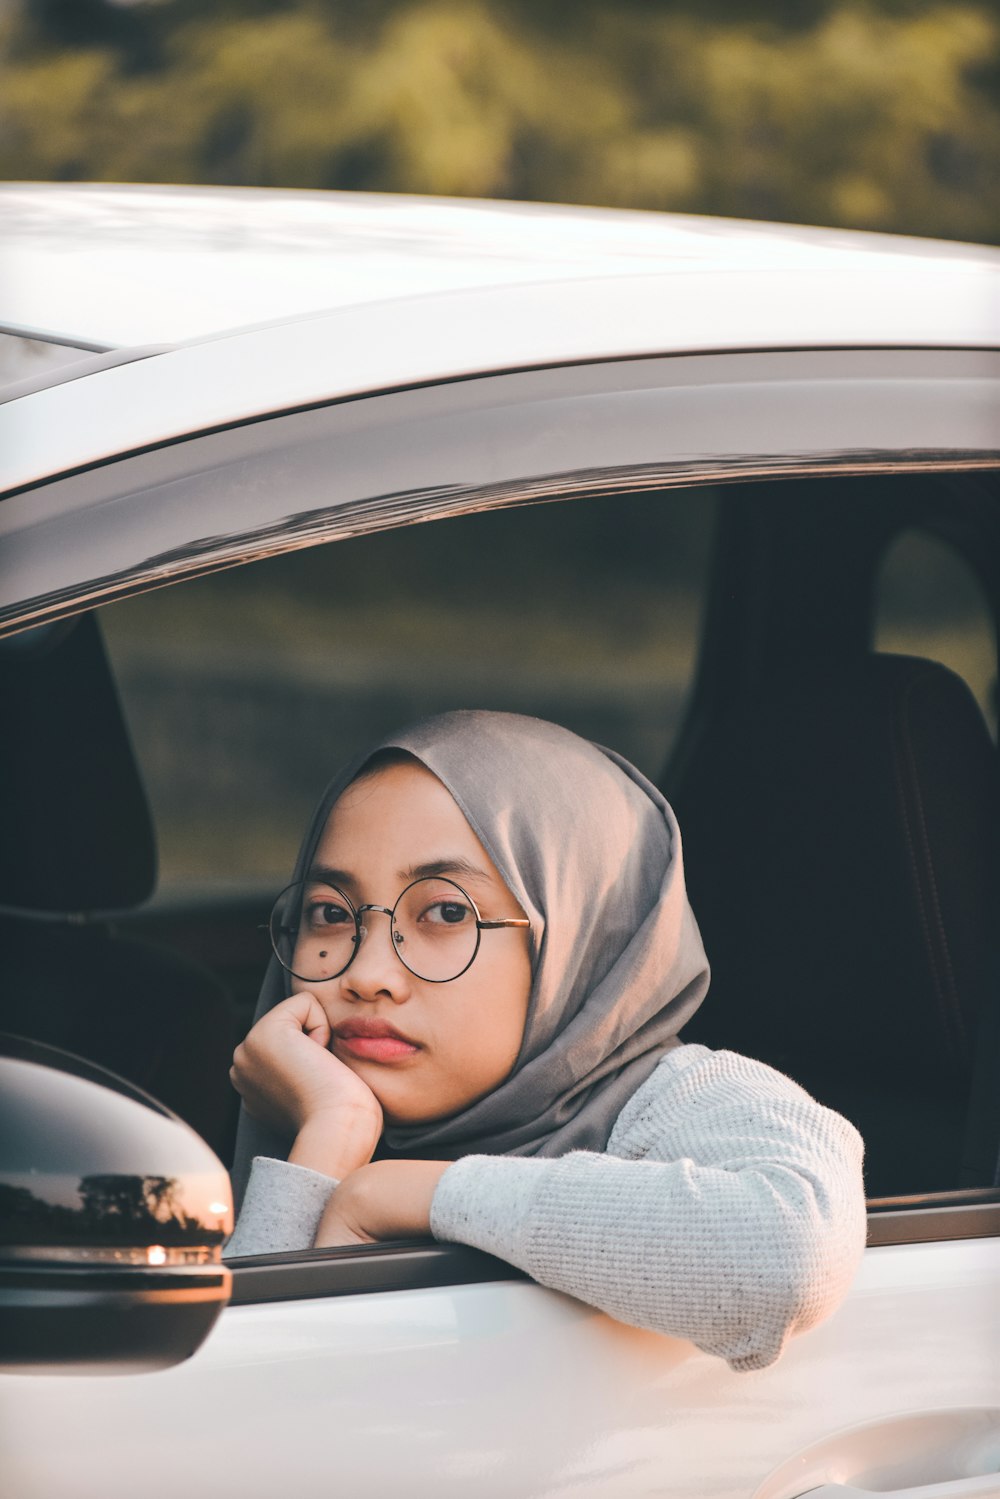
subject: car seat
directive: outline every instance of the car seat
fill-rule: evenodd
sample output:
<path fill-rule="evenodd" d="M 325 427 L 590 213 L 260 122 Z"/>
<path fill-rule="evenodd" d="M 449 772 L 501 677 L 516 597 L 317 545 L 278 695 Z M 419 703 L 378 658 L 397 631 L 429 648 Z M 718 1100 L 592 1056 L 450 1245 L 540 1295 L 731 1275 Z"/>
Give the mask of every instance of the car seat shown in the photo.
<path fill-rule="evenodd" d="M 115 917 L 141 904 L 153 890 L 157 866 L 151 818 L 95 620 L 89 616 L 10 638 L 0 646 L 0 682 L 9 726 L 0 743 L 4 837 L 0 842 L 0 1029 L 64 1048 L 110 1069 L 153 1094 L 187 1121 L 220 1153 L 226 1153 L 235 1118 L 235 1098 L 228 1081 L 235 1027 L 227 993 L 214 976 L 173 951 L 121 935 Z"/>
<path fill-rule="evenodd" d="M 875 654 L 829 667 L 809 680 L 785 670 L 714 718 L 689 748 L 680 779 L 667 788 L 682 827 L 689 893 L 712 965 L 711 992 L 683 1038 L 742 1051 L 769 1062 L 855 1122 L 866 1139 L 866 1187 L 871 1196 L 915 1194 L 991 1184 L 997 1142 L 966 1138 L 979 1026 L 994 1012 L 998 987 L 997 753 L 972 695 L 959 677 L 932 661 Z"/>

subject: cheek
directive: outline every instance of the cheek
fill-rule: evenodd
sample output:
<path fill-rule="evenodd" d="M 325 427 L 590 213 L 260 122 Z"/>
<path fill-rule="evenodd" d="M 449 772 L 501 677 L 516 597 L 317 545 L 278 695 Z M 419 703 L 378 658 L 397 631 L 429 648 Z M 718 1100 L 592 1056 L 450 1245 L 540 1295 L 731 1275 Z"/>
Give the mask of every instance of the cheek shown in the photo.
<path fill-rule="evenodd" d="M 506 1024 L 513 1049 L 511 1065 L 520 1051 L 523 1039 L 533 984 L 533 974 L 529 955 L 525 949 L 510 973 L 510 1002 L 506 1012 Z"/>
<path fill-rule="evenodd" d="M 463 1046 L 448 1046 L 454 1062 L 466 1068 L 478 1091 L 499 1085 L 509 1074 L 521 1047 L 532 981 L 530 962 L 525 951 L 484 960 L 482 952 L 476 962 L 483 965 L 472 993 L 463 997 L 461 1025 L 456 1026 L 449 1039 L 465 1038 Z"/>

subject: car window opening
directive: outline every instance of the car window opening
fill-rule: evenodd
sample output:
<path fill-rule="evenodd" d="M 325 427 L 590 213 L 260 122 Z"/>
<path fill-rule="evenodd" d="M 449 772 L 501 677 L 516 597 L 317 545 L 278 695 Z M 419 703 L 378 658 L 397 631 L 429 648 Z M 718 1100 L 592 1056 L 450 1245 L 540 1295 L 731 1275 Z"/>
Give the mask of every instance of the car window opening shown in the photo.
<path fill-rule="evenodd" d="M 224 1155 L 232 1135 L 233 1110 L 224 1078 L 233 1042 L 244 1030 L 268 946 L 261 929 L 291 854 L 302 806 L 346 748 L 423 712 L 466 704 L 471 690 L 485 705 L 537 712 L 622 748 L 666 787 L 680 814 L 693 902 L 713 965 L 713 990 L 689 1038 L 762 1056 L 860 1123 L 878 1173 L 868 1191 L 881 1198 L 985 1186 L 991 1120 L 983 1120 L 974 1180 L 961 1179 L 984 975 L 993 949 L 985 937 L 996 837 L 984 836 L 996 767 L 970 718 L 974 775 L 945 770 L 936 806 L 938 837 L 965 840 L 940 890 L 954 982 L 964 991 L 943 1032 L 935 1018 L 942 957 L 910 942 L 921 913 L 919 888 L 908 907 L 892 861 L 900 857 L 894 834 L 875 831 L 892 800 L 877 775 L 868 773 L 881 754 L 873 714 L 898 668 L 858 662 L 857 643 L 876 619 L 873 642 L 878 654 L 962 666 L 983 710 L 995 705 L 995 649 L 984 666 L 990 613 L 969 581 L 946 588 L 931 557 L 905 524 L 908 499 L 922 518 L 933 486 L 912 480 L 857 481 L 854 492 L 873 503 L 851 505 L 852 481 L 621 496 L 436 522 L 408 530 L 324 546 L 139 597 L 102 610 L 102 627 L 133 745 L 152 802 L 160 855 L 160 893 L 81 902 L 129 911 L 72 935 L 65 923 L 53 925 L 94 1015 L 113 996 L 91 1033 L 125 1074 L 191 1119 Z M 142 973 L 146 1005 L 172 1015 L 176 1044 L 172 1058 L 150 1056 L 148 1026 L 132 1003 L 132 976 Z M 867 548 L 869 596 L 822 610 L 841 560 Z M 847 781 L 858 790 L 852 855 L 829 856 L 845 807 L 829 789 Z M 89 722 L 100 718 L 114 741 L 125 732 L 99 707 L 107 672 L 96 654 L 79 680 L 91 685 Z M 751 888 L 741 848 L 768 847 L 768 889 Z M 765 918 L 782 908 L 781 931 L 796 934 L 775 985 L 774 931 Z M 32 663 L 38 712 L 55 652 Z M 807 636 L 823 670 L 812 670 L 790 648 Z M 889 508 L 898 542 L 877 568 Z M 183 1066 L 196 1050 L 207 1070 L 193 1085 Z M 866 845 L 897 849 L 874 869 Z M 211 1093 L 225 1102 L 207 1109 L 192 1097 Z M 858 1026 L 874 1027 L 871 1044 L 857 1045 Z M 852 976 L 867 971 L 870 987 L 858 992 Z M 30 775 L 22 762 L 13 776 L 22 787 Z"/>

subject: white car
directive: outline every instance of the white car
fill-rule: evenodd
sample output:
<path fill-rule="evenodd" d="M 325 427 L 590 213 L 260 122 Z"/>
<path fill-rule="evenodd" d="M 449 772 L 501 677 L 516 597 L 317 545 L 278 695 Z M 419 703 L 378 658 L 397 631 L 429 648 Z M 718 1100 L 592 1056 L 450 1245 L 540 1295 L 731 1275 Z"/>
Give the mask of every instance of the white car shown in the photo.
<path fill-rule="evenodd" d="M 8 715 L 0 759 L 5 836 L 0 858 L 0 1028 L 89 1058 L 160 1098 L 226 1159 L 236 1116 L 225 1074 L 267 957 L 259 926 L 286 876 L 309 804 L 345 756 L 402 721 L 455 705 L 535 711 L 620 749 L 663 785 L 681 817 L 691 894 L 714 969 L 711 994 L 686 1035 L 762 1057 L 856 1120 L 867 1140 L 871 1243 L 846 1303 L 763 1372 L 739 1375 L 686 1342 L 629 1328 L 472 1250 L 427 1242 L 232 1260 L 232 1300 L 193 1357 L 157 1372 L 131 1373 L 93 1338 L 64 1362 L 107 1362 L 109 1374 L 23 1373 L 12 1355 L 0 1380 L 4 1499 L 327 1496 L 693 1496 L 740 1499 L 871 1493 L 958 1499 L 1000 1494 L 1000 989 L 996 625 L 1000 602 L 1000 252 L 893 237 L 566 207 L 242 190 L 8 185 L 0 194 L 0 669 Z M 4 1230 L 0 1301 L 9 1310 L 27 1246 Z M 4 1148 L 2 1176 L 32 1171 L 32 1139 Z"/>

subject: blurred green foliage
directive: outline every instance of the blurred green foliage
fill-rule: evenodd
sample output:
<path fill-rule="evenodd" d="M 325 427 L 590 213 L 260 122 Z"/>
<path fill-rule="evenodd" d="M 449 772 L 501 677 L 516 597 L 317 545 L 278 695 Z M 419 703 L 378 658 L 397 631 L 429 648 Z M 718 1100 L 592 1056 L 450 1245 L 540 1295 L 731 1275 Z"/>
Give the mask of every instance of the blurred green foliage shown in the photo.
<path fill-rule="evenodd" d="M 781 0 L 754 8 L 725 0 L 534 0 L 180 0 L 8 0 L 0 9 L 0 176 L 22 179 L 157 181 L 388 190 L 586 202 L 814 222 L 991 241 L 1000 241 L 1000 21 L 999 0 Z"/>

